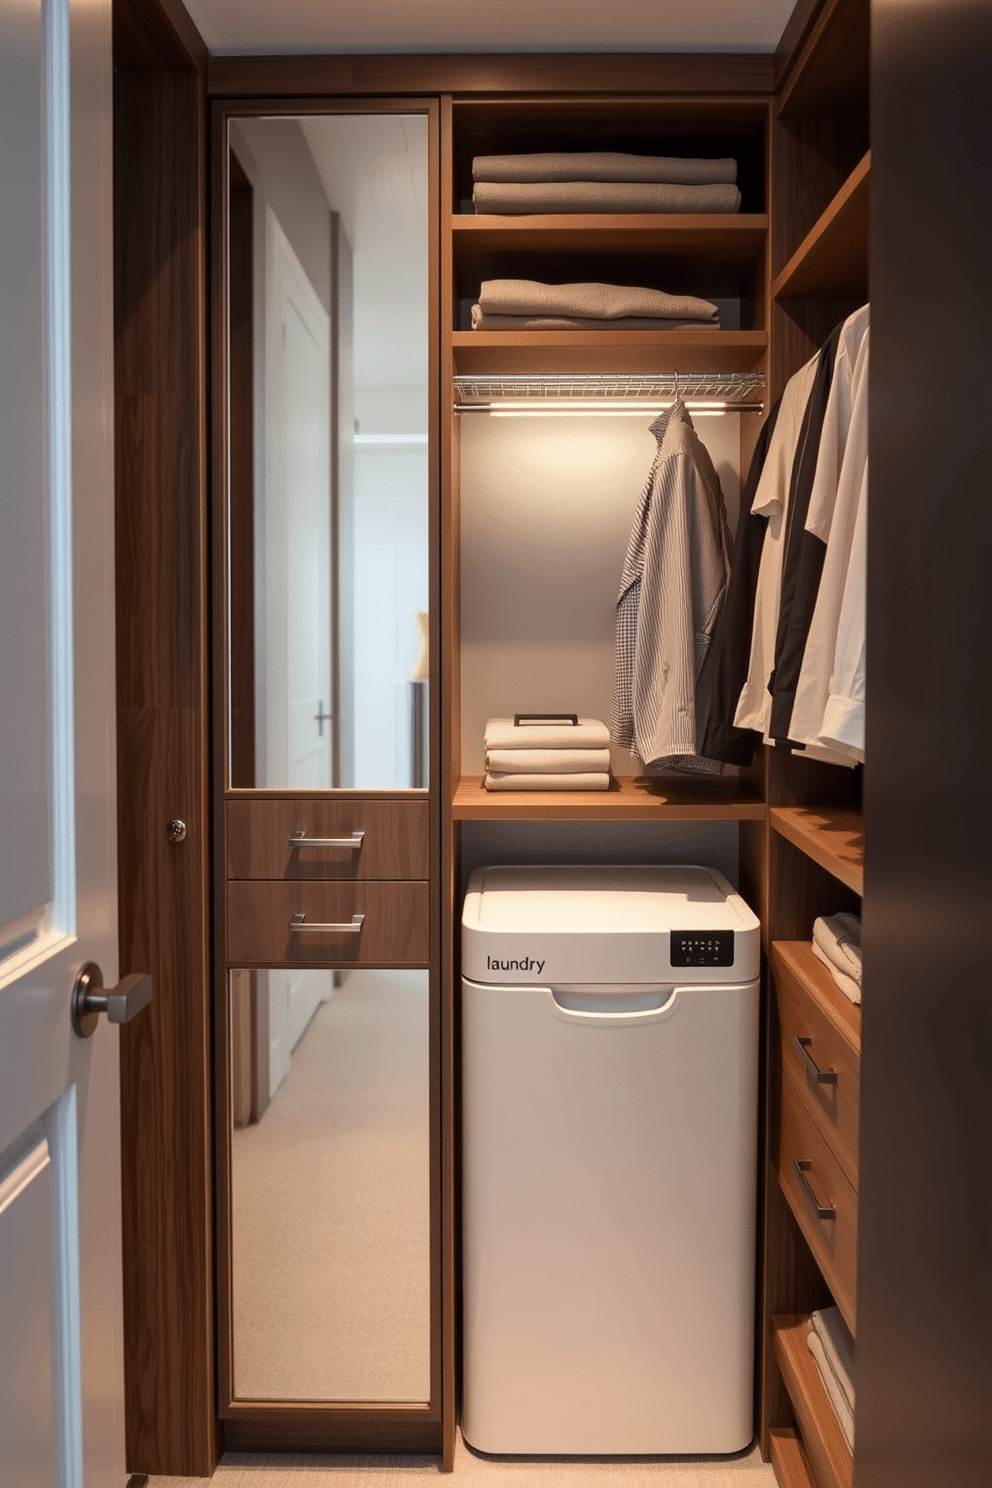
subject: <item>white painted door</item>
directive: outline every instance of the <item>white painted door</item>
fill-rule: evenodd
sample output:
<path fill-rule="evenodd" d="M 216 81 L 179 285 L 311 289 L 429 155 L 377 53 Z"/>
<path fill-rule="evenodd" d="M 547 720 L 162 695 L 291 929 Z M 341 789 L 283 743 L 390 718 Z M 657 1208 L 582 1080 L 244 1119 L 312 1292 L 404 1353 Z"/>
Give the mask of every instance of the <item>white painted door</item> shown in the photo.
<path fill-rule="evenodd" d="M 266 785 L 291 789 L 327 789 L 332 783 L 331 651 L 331 405 L 329 317 L 271 209 L 267 211 L 266 259 L 265 418 L 266 462 L 264 541 L 265 545 Z M 317 1008 L 331 993 L 331 973 L 293 969 L 269 972 L 270 1094 L 274 1094 L 288 1070 L 292 1051 Z"/>
<path fill-rule="evenodd" d="M 111 45 L 109 0 L 22 0 L 0 7 L 0 610 L 0 1481 L 18 1488 L 120 1488 L 124 1480 L 121 1317 L 117 1032 L 102 1020 L 96 1036 L 81 1041 L 70 1028 L 70 993 L 83 962 L 98 961 L 108 984 L 117 979 L 115 819 L 112 372 Z"/>

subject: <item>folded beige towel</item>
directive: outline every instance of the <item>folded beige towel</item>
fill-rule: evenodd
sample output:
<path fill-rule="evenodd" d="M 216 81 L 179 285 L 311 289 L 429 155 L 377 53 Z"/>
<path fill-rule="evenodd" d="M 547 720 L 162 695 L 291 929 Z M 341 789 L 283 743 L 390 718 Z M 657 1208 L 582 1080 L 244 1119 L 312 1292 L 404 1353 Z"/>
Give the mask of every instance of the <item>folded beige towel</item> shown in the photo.
<path fill-rule="evenodd" d="M 486 765 L 488 771 L 496 773 L 584 773 L 610 771 L 610 749 L 550 749 L 505 749 L 487 750 Z"/>
<path fill-rule="evenodd" d="M 632 317 L 606 320 L 595 318 L 567 317 L 538 317 L 489 315 L 482 313 L 476 304 L 472 310 L 472 330 L 479 330 L 540 330 L 629 330 L 670 331 L 682 329 L 696 329 L 717 330 L 718 326 L 714 323 L 695 320 L 675 320 Z"/>
<path fill-rule="evenodd" d="M 485 775 L 485 788 L 490 791 L 603 791 L 610 787 L 610 775 L 604 772 L 549 774 L 527 774 L 490 772 Z"/>
<path fill-rule="evenodd" d="M 692 321 L 718 325 L 718 309 L 712 302 L 692 295 L 673 295 L 657 289 L 593 282 L 551 284 L 523 279 L 494 279 L 481 282 L 478 304 L 479 313 L 486 315 L 560 317 L 576 317 L 607 321 L 628 318 Z"/>
<path fill-rule="evenodd" d="M 616 152 L 556 152 L 527 154 L 476 156 L 473 161 L 473 180 L 486 182 L 535 183 L 576 181 L 657 182 L 706 185 L 737 182 L 737 161 L 731 158 L 715 159 L 649 156 Z"/>
<path fill-rule="evenodd" d="M 556 183 L 509 183 L 477 182 L 472 193 L 476 213 L 513 215 L 528 214 L 634 213 L 734 213 L 740 210 L 741 196 L 737 187 L 731 184 L 698 185 L 580 181 Z"/>
<path fill-rule="evenodd" d="M 837 1307 L 833 1306 L 812 1312 L 810 1320 L 812 1327 L 820 1338 L 829 1364 L 851 1410 L 855 1410 L 855 1388 L 854 1381 L 855 1359 L 855 1343 Z"/>
<path fill-rule="evenodd" d="M 540 724 L 530 723 L 515 727 L 513 718 L 492 718 L 487 721 L 485 732 L 485 749 L 529 749 L 564 748 L 603 749 L 609 745 L 609 730 L 602 721 L 581 717 L 577 726 L 563 723 Z"/>
<path fill-rule="evenodd" d="M 849 1450 L 853 1451 L 854 1423 L 854 1413 L 848 1405 L 826 1358 L 822 1342 L 818 1334 L 811 1328 L 807 1336 L 807 1343 L 816 1363 L 826 1394 L 835 1414 Z"/>
<path fill-rule="evenodd" d="M 831 916 L 821 917 L 815 920 L 813 928 L 813 941 L 833 965 L 860 984 L 862 967 L 861 934 L 861 919 L 850 912 L 840 912 Z"/>
<path fill-rule="evenodd" d="M 812 946 L 813 953 L 828 969 L 837 985 L 854 1004 L 861 1005 L 861 988 L 858 982 L 837 967 L 815 941 Z"/>

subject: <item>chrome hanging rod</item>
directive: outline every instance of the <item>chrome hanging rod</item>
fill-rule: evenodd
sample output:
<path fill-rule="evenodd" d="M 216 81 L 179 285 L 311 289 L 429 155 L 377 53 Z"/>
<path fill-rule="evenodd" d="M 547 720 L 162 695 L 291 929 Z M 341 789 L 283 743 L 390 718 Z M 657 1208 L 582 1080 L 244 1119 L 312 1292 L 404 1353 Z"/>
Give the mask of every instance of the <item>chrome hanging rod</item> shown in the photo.
<path fill-rule="evenodd" d="M 566 413 L 640 414 L 669 405 L 677 398 L 683 398 L 691 412 L 761 412 L 764 406 L 758 395 L 764 391 L 764 375 L 760 372 L 739 373 L 575 374 L 458 374 L 454 377 L 455 413 L 484 412 L 499 414 Z"/>

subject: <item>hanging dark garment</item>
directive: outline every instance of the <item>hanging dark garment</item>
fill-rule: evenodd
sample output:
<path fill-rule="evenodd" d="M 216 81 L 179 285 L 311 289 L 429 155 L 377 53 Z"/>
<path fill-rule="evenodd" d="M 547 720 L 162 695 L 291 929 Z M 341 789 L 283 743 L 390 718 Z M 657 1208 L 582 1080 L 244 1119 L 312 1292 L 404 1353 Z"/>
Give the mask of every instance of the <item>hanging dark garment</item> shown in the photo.
<path fill-rule="evenodd" d="M 748 674 L 755 603 L 762 547 L 767 526 L 767 516 L 752 514 L 751 509 L 782 400 L 777 400 L 760 432 L 742 496 L 728 590 L 711 647 L 713 672 L 710 708 L 699 751 L 704 757 L 739 766 L 750 765 L 762 735 L 756 730 L 738 728 L 733 722 L 741 691 Z"/>

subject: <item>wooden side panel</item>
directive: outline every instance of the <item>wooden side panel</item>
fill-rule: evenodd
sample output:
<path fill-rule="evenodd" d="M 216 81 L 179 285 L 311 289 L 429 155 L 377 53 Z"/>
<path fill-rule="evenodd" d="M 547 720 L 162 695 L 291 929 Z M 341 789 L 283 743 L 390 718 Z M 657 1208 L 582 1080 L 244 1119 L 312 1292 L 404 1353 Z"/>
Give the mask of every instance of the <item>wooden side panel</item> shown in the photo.
<path fill-rule="evenodd" d="M 127 1466 L 140 1472 L 210 1475 L 218 1458 L 213 1375 L 213 1269 L 210 1091 L 206 587 L 205 544 L 204 192 L 205 96 L 196 72 L 118 74 L 115 81 L 115 241 L 119 875 L 121 968 L 151 971 L 157 994 L 147 1015 L 121 1031 Z M 186 841 L 169 843 L 165 827 L 173 817 L 186 821 Z"/>

